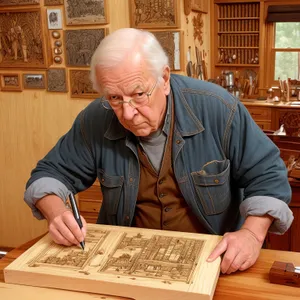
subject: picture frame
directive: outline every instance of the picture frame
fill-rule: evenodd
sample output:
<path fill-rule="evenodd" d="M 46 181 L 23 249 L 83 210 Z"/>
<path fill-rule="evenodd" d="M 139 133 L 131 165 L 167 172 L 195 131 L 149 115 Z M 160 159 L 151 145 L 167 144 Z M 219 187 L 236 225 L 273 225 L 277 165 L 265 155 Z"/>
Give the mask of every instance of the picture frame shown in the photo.
<path fill-rule="evenodd" d="M 137 0 L 130 0 L 130 19 L 131 27 L 143 29 L 168 28 L 180 28 L 179 14 L 180 15 L 178 0 L 161 1 L 153 0 L 149 0 L 145 2 Z"/>
<path fill-rule="evenodd" d="M 65 34 L 64 38 L 65 42 L 65 49 L 66 65 L 69 67 L 86 67 L 90 66 L 90 62 L 93 54 L 96 49 L 100 43 L 107 33 L 105 28 L 100 28 L 98 29 L 91 29 L 69 30 L 65 30 L 64 34 Z"/>
<path fill-rule="evenodd" d="M 4 73 L 0 74 L 0 79 L 1 91 L 18 91 L 18 92 L 22 91 L 22 87 L 21 78 L 19 73 Z"/>
<path fill-rule="evenodd" d="M 49 65 L 49 53 L 46 46 L 46 36 L 44 33 L 44 24 L 40 8 L 25 8 L 27 9 L 6 10 L 4 11 L 0 10 L 0 27 L 2 31 L 2 35 L 7 38 L 2 39 L 2 46 L 0 52 L 0 68 L 12 68 L 25 69 L 29 68 L 40 69 L 46 69 Z"/>
<path fill-rule="evenodd" d="M 107 4 L 107 0 L 81 0 L 81 5 L 75 5 L 74 0 L 65 0 L 65 11 L 66 25 L 86 25 L 103 24 L 107 24 L 108 22 Z"/>
<path fill-rule="evenodd" d="M 53 30 L 62 29 L 62 16 L 61 9 L 47 9 L 47 20 L 48 28 L 49 30 Z"/>
<path fill-rule="evenodd" d="M 205 13 L 207 14 L 209 10 L 209 5 L 210 1 L 206 0 L 192 0 L 192 6 L 191 4 L 192 11 L 200 12 Z"/>
<path fill-rule="evenodd" d="M 45 74 L 43 73 L 24 73 L 23 76 L 23 88 L 26 89 L 45 89 L 46 87 L 46 81 Z"/>
<path fill-rule="evenodd" d="M 53 6 L 62 5 L 64 4 L 64 0 L 44 0 L 44 5 L 47 6 Z"/>
<path fill-rule="evenodd" d="M 183 69 L 184 62 L 183 61 L 183 52 L 182 52 L 184 48 L 183 45 L 183 31 L 177 30 L 166 30 L 162 31 L 150 31 L 151 33 L 155 35 L 155 36 L 162 46 L 162 47 L 166 53 L 169 59 L 169 64 L 172 72 L 173 71 L 182 71 Z"/>
<path fill-rule="evenodd" d="M 68 92 L 68 87 L 66 74 L 66 70 L 63 68 L 52 68 L 47 71 L 47 91 L 50 92 Z"/>
<path fill-rule="evenodd" d="M 11 6 L 15 6 L 32 5 L 36 5 L 40 4 L 40 0 L 0 0 L 0 7 Z"/>
<path fill-rule="evenodd" d="M 99 93 L 94 90 L 90 78 L 90 71 L 88 70 L 71 69 L 70 71 L 69 69 L 70 88 L 71 94 L 71 98 L 80 98 L 95 99 L 99 97 Z"/>

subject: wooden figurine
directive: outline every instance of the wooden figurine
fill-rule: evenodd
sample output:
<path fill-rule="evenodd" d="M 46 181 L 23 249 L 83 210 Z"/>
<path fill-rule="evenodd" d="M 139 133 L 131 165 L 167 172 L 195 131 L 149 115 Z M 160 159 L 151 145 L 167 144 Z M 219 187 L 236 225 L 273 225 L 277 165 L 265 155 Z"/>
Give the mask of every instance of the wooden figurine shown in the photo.
<path fill-rule="evenodd" d="M 295 287 L 300 287 L 300 268 L 298 267 L 295 268 L 293 264 L 284 262 L 275 261 L 272 266 L 269 273 L 269 278 L 271 283 L 286 285 L 292 286 Z"/>
<path fill-rule="evenodd" d="M 48 287 L 80 291 L 131 298 L 137 300 L 149 300 L 158 299 L 171 300 L 176 299 L 205 300 L 212 299 L 220 271 L 220 258 L 211 263 L 205 262 L 208 256 L 220 240 L 220 236 L 213 235 L 166 231 L 94 224 L 88 224 L 88 229 L 85 241 L 85 251 L 77 246 L 65 247 L 54 243 L 48 234 L 8 266 L 4 271 L 5 282 L 44 287 Z"/>

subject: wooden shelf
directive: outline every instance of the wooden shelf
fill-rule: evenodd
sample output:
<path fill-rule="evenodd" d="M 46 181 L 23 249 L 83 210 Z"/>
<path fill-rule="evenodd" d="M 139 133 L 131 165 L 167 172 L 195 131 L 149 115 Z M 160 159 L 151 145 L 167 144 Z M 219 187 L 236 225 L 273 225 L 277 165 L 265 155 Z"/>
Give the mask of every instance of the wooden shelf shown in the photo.
<path fill-rule="evenodd" d="M 218 35 L 223 34 L 259 34 L 259 31 L 235 31 L 225 32 L 221 31 L 223 32 L 218 32 Z"/>
<path fill-rule="evenodd" d="M 235 17 L 233 18 L 218 18 L 219 22 L 221 20 L 258 20 L 261 18 L 257 17 Z"/>
<path fill-rule="evenodd" d="M 220 46 L 217 48 L 222 49 L 259 49 L 259 47 L 224 47 Z"/>
<path fill-rule="evenodd" d="M 257 64 L 232 64 L 228 63 L 230 64 L 217 64 L 214 66 L 219 67 L 229 66 L 234 67 L 258 67 L 261 65 Z"/>

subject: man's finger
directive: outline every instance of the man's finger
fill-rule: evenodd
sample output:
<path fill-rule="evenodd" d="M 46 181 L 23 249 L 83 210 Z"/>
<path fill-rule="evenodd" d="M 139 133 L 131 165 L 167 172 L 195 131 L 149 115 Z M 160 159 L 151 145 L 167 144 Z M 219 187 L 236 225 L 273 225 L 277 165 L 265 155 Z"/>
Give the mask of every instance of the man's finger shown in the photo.
<path fill-rule="evenodd" d="M 66 231 L 64 231 L 64 234 L 67 234 L 67 236 L 65 236 L 68 240 L 73 242 L 73 244 L 78 244 L 78 243 L 83 241 L 84 240 L 84 236 L 78 224 L 73 216 L 74 215 L 65 215 L 63 220 L 65 224 L 69 231 L 69 233 Z M 72 240 L 69 239 L 71 238 Z"/>
<path fill-rule="evenodd" d="M 227 240 L 223 238 L 218 244 L 207 259 L 207 262 L 211 262 L 213 261 L 223 253 L 226 251 L 227 247 Z"/>
<path fill-rule="evenodd" d="M 226 274 L 232 274 L 230 273 L 235 272 L 240 269 L 241 266 L 245 263 L 246 259 L 246 257 L 242 254 L 240 253 L 242 252 L 239 252 L 234 259 L 229 267 L 226 272 Z"/>
<path fill-rule="evenodd" d="M 238 251 L 235 247 L 231 246 L 229 246 L 228 245 L 227 250 L 223 257 L 221 264 L 221 271 L 223 274 L 227 272 L 229 269 L 232 263 L 236 257 L 238 253 Z"/>
<path fill-rule="evenodd" d="M 56 228 L 52 228 L 49 232 L 53 240 L 56 244 L 58 244 L 66 246 L 70 246 L 73 244 L 71 243 L 61 235 L 61 234 Z"/>
<path fill-rule="evenodd" d="M 83 226 L 81 230 L 82 230 L 83 236 L 85 240 L 87 229 L 87 224 L 84 218 L 85 217 L 80 216 L 81 218 L 81 219 Z"/>

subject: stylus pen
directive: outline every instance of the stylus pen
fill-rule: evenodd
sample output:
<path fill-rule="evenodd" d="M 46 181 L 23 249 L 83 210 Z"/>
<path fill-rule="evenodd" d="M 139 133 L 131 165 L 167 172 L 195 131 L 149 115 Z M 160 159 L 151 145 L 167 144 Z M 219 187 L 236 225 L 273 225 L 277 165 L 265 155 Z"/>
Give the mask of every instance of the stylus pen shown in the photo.
<path fill-rule="evenodd" d="M 69 197 L 73 213 L 74 217 L 80 228 L 81 230 L 83 226 L 82 223 L 78 209 L 76 202 L 76 201 L 73 194 L 71 192 L 69 196 Z M 85 244 L 84 239 L 80 244 L 83 250 L 84 250 Z"/>

